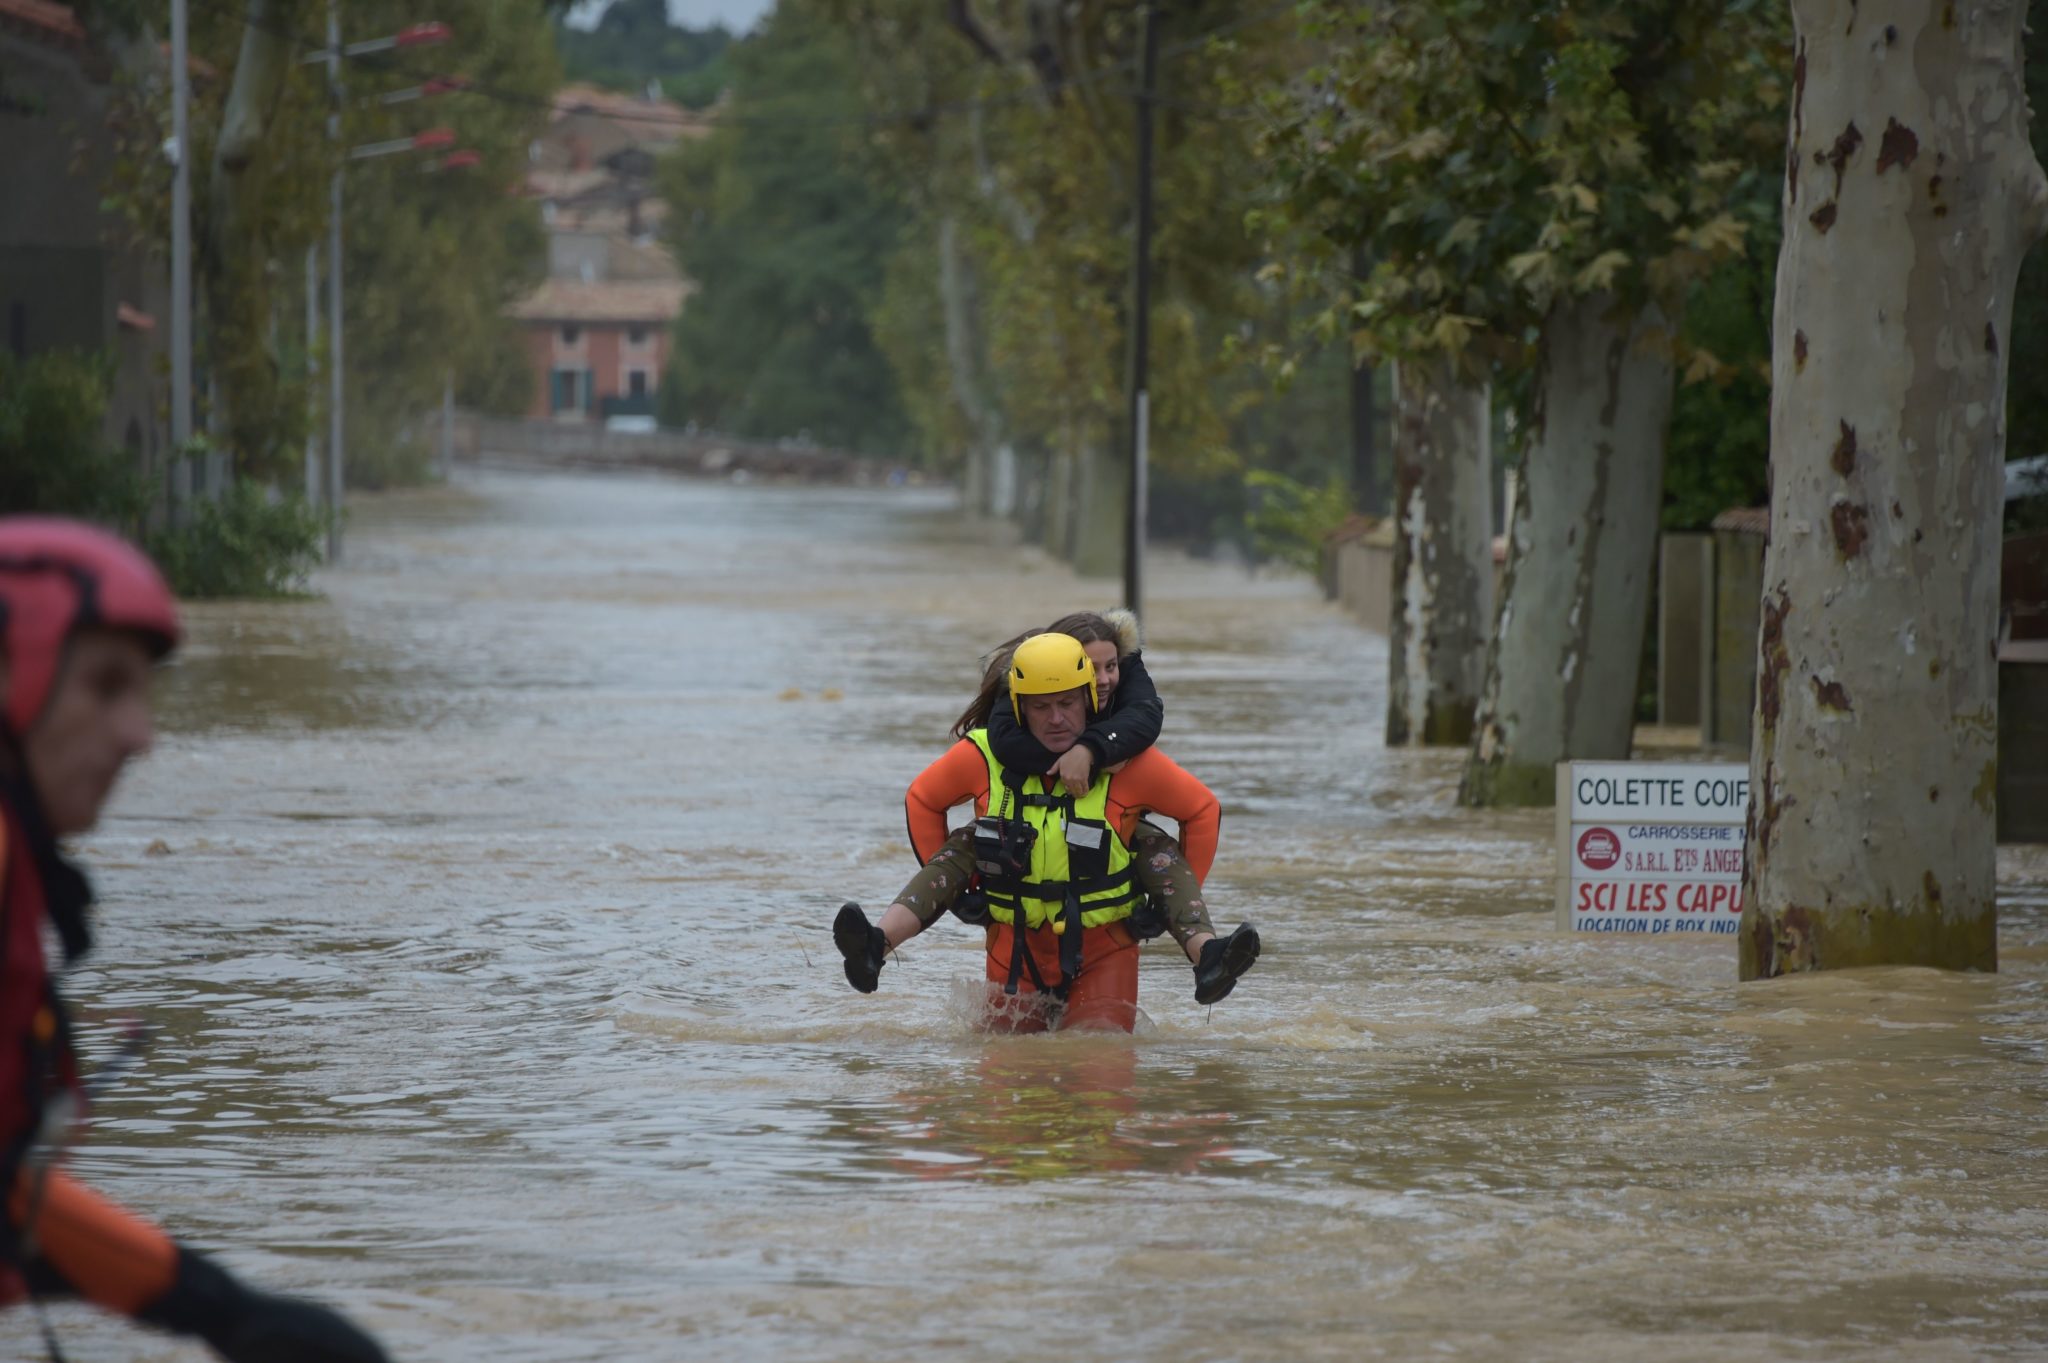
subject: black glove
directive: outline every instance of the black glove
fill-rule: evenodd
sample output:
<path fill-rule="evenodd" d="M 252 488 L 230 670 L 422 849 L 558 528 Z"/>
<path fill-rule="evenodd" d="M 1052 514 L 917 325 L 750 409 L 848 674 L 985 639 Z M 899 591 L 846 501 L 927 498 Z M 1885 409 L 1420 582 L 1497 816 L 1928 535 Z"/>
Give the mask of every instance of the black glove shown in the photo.
<path fill-rule="evenodd" d="M 176 1277 L 169 1291 L 135 1317 L 138 1321 L 176 1333 L 199 1337 L 230 1363 L 390 1363 L 389 1357 L 375 1341 L 333 1310 L 308 1301 L 253 1291 L 199 1254 L 179 1246 Z"/>

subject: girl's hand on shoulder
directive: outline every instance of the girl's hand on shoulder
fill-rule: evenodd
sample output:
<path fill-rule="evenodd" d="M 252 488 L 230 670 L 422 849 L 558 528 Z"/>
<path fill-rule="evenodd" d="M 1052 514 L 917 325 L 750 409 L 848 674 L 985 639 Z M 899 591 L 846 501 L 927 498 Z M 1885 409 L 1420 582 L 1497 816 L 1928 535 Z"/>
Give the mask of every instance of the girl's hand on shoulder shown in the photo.
<path fill-rule="evenodd" d="M 1085 794 L 1092 785 L 1094 757 L 1092 751 L 1084 745 L 1077 743 L 1060 756 L 1048 775 L 1057 777 L 1064 785 L 1069 795 L 1075 797 Z"/>

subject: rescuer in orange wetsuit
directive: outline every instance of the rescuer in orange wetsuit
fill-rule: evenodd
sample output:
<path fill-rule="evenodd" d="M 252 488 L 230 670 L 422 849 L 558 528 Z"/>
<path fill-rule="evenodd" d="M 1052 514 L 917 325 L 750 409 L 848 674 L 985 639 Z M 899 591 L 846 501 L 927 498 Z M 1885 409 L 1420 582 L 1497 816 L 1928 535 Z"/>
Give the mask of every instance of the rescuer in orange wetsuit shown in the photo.
<path fill-rule="evenodd" d="M 121 540 L 81 523 L 45 518 L 0 518 L 0 1191 L 0 1308 L 34 1297 L 75 1297 L 157 1328 L 200 1338 L 231 1363 L 384 1363 L 386 1354 L 355 1327 L 322 1306 L 254 1291 L 162 1231 L 76 1182 L 57 1162 L 83 1112 L 84 1098 L 66 1016 L 44 958 L 43 932 L 53 929 L 68 963 L 88 950 L 90 887 L 56 841 L 92 828 L 123 766 L 152 741 L 149 688 L 153 666 L 177 645 L 180 629 L 173 597 L 148 559 Z"/>
<path fill-rule="evenodd" d="M 1156 749 L 1146 749 L 1114 771 L 1099 771 L 1085 791 L 1076 793 L 1048 777 L 1007 768 L 994 754 L 985 729 L 975 729 L 918 777 L 905 800 L 912 842 L 922 861 L 936 856 L 947 839 L 946 811 L 969 800 L 975 804 L 974 855 L 987 917 L 987 976 L 1008 994 L 1049 995 L 1061 1004 L 1058 1025 L 1132 1029 L 1136 1015 L 1137 940 L 1127 924 L 1140 895 L 1133 883 L 1130 843 L 1141 814 L 1152 810 L 1178 821 L 1187 860 L 1198 878 L 1207 874 L 1216 849 L 1221 807 L 1209 789 Z M 1069 635 L 1047 633 L 1019 643 L 1007 666 L 1014 716 L 1048 752 L 1058 756 L 1075 744 L 1096 708 L 1095 666 L 1081 643 Z M 867 993 L 874 989 L 885 954 L 925 926 L 916 913 L 899 901 L 872 926 L 856 904 L 845 905 L 833 929 L 851 984 Z M 1242 924 L 1233 934 L 1202 943 L 1196 968 L 1198 1001 L 1220 998 L 1259 955 L 1257 930 Z"/>
<path fill-rule="evenodd" d="M 1074 794 L 1087 790 L 1097 769 L 1114 770 L 1159 741 L 1165 705 L 1142 657 L 1142 632 L 1136 616 L 1125 609 L 1073 612 L 1040 629 L 1026 631 L 996 649 L 974 699 L 950 729 L 956 738 L 985 727 L 990 750 L 1004 768 L 1045 773 Z M 1009 654 L 1024 640 L 1037 633 L 1068 634 L 1081 642 L 1095 668 L 1096 712 L 1075 743 L 1058 756 L 1049 752 L 1015 719 L 1007 682 Z M 1134 880 L 1145 897 L 1126 925 L 1141 939 L 1169 933 L 1196 967 L 1216 930 L 1209 917 L 1200 879 L 1189 865 L 1176 838 L 1145 817 L 1130 839 Z M 958 827 L 895 898 L 928 925 L 949 909 L 956 910 L 975 873 L 971 827 Z M 1227 984 L 1204 991 L 1198 1002 L 1211 1004 L 1228 992 Z"/>

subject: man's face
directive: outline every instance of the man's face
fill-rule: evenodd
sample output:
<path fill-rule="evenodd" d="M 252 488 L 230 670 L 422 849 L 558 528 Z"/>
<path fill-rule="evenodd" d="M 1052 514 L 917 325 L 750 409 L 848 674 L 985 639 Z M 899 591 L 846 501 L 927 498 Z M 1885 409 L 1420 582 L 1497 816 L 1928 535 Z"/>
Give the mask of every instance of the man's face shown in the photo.
<path fill-rule="evenodd" d="M 149 705 L 153 660 L 143 641 L 128 633 L 89 629 L 73 636 L 47 702 L 24 736 L 23 745 L 30 781 L 42 802 L 53 833 L 62 836 L 88 831 L 95 823 L 125 763 L 148 748 L 154 735 Z M 4 694 L 7 672 L 0 660 L 0 694 Z"/>
<path fill-rule="evenodd" d="M 1075 688 L 1064 692 L 1021 696 L 1021 714 L 1026 727 L 1033 737 L 1050 752 L 1057 755 L 1071 748 L 1085 728 L 1087 721 L 1087 688 Z"/>

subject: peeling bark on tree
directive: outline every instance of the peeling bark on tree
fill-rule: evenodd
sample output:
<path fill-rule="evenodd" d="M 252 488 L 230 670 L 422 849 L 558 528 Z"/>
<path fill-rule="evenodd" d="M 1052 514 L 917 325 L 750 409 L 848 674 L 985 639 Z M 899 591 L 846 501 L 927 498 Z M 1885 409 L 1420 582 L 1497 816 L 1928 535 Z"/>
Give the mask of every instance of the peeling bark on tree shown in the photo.
<path fill-rule="evenodd" d="M 978 303 L 971 263 L 961 242 L 956 218 L 949 214 L 941 218 L 938 229 L 939 283 L 945 326 L 945 347 L 953 395 L 972 432 L 964 472 L 963 499 L 969 512 L 985 517 L 993 511 L 994 478 L 993 462 L 1004 441 L 1002 419 L 983 386 L 981 333 L 975 321 Z"/>
<path fill-rule="evenodd" d="M 1548 805 L 1554 800 L 1554 764 L 1568 758 L 1622 759 L 1631 748 L 1638 671 L 1659 522 L 1664 452 L 1674 387 L 1666 322 L 1654 307 L 1630 316 L 1608 295 L 1560 303 L 1545 323 L 1542 339 L 1541 413 L 1512 515 L 1505 600 L 1488 654 L 1487 680 L 1459 799 L 1467 805 Z"/>
<path fill-rule="evenodd" d="M 1350 386 L 1353 509 L 1363 515 L 1379 517 L 1389 514 L 1387 480 L 1382 477 L 1376 438 L 1377 418 L 1375 398 L 1376 374 L 1374 365 L 1354 359 Z M 1366 280 L 1371 274 L 1371 254 L 1362 245 L 1352 251 L 1351 272 L 1354 280 Z"/>
<path fill-rule="evenodd" d="M 1396 537 L 1393 571 L 1395 599 L 1390 614 L 1390 677 L 1386 740 L 1389 745 L 1460 745 L 1470 741 L 1477 701 L 1485 674 L 1487 636 L 1492 614 L 1490 406 L 1487 387 L 1461 384 L 1453 360 L 1437 356 L 1398 364 L 1395 374 Z"/>
<path fill-rule="evenodd" d="M 1075 490 L 1079 481 L 1076 468 L 1078 460 L 1073 450 L 1055 448 L 1047 452 L 1044 467 L 1045 486 L 1042 496 L 1042 530 L 1040 540 L 1043 548 L 1057 559 L 1069 560 L 1075 541 Z"/>
<path fill-rule="evenodd" d="M 250 0 L 235 70 L 209 172 L 207 213 L 198 250 L 207 308 L 207 330 L 226 341 L 238 332 L 251 333 L 264 322 L 242 306 L 253 291 L 244 286 L 248 276 L 265 268 L 261 252 L 251 250 L 247 225 L 254 216 L 244 198 L 251 192 L 245 173 L 261 145 L 268 121 L 294 64 L 292 42 L 272 0 Z M 228 444 L 238 397 L 232 366 L 215 366 L 217 385 L 210 406 L 210 428 L 218 444 Z M 235 451 L 245 458 L 253 451 Z M 231 340 L 221 348 L 233 350 Z"/>
<path fill-rule="evenodd" d="M 998 218 L 1020 244 L 1028 246 L 1036 240 L 1037 220 L 1026 205 L 1005 187 L 988 153 L 981 109 L 977 107 L 970 111 L 968 119 L 969 139 L 975 170 L 975 185 L 982 198 L 988 202 Z"/>
<path fill-rule="evenodd" d="M 1114 578 L 1122 571 L 1125 549 L 1125 524 L 1129 499 L 1127 460 L 1114 453 L 1107 439 L 1088 443 L 1075 456 L 1076 480 L 1074 489 L 1073 540 L 1066 556 L 1081 576 Z"/>
<path fill-rule="evenodd" d="M 1066 449 L 1055 452 L 1046 461 L 1043 526 L 1040 541 L 1047 552 L 1071 565 L 1083 577 L 1114 578 L 1122 571 L 1124 548 L 1124 518 L 1128 501 L 1125 462 L 1111 454 L 1107 440 L 1088 441 L 1077 434 Z"/>
<path fill-rule="evenodd" d="M 211 167 L 210 189 L 216 217 L 231 218 L 238 177 L 247 168 L 263 138 L 268 117 L 276 105 L 278 94 L 292 69 L 293 48 L 288 33 L 270 0 L 250 0 L 232 85 L 225 105 Z"/>
<path fill-rule="evenodd" d="M 1388 514 L 1387 491 L 1381 472 L 1376 437 L 1377 416 L 1375 398 L 1376 373 L 1373 365 L 1360 363 L 1353 368 L 1350 386 L 1353 509 L 1363 515 L 1378 517 Z"/>
<path fill-rule="evenodd" d="M 1798 61 L 1788 163 L 1809 173 L 1789 181 L 1775 308 L 1772 532 L 1766 560 L 1739 967 L 1745 981 L 1797 971 L 1892 963 L 1995 970 L 1996 641 L 2007 336 L 2020 260 L 2048 223 L 2048 186 L 2027 142 L 2020 0 L 1934 5 L 1896 0 L 1794 0 Z"/>

